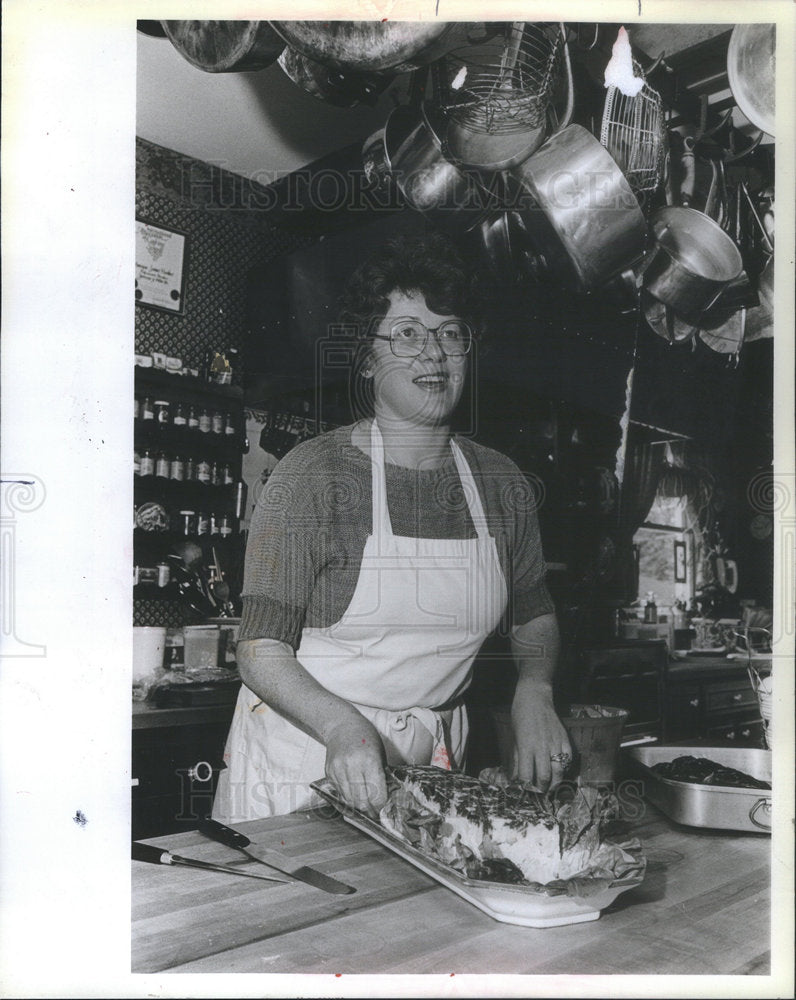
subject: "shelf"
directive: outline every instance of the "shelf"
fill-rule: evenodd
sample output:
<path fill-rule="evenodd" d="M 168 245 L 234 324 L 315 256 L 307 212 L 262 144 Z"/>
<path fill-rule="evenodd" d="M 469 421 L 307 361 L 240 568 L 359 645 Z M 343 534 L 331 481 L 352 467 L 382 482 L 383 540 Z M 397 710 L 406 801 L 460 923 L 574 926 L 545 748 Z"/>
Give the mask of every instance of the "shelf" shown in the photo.
<path fill-rule="evenodd" d="M 197 504 L 203 509 L 209 509 L 215 506 L 227 508 L 234 507 L 236 492 L 236 483 L 215 486 L 196 481 L 189 482 L 165 479 L 160 477 L 148 476 L 144 477 L 136 476 L 134 483 L 134 498 L 136 504 L 149 500 L 160 502 L 169 510 L 194 509 Z M 186 508 L 185 503 L 195 506 Z"/>
<path fill-rule="evenodd" d="M 187 401 L 204 400 L 223 400 L 229 403 L 239 403 L 242 407 L 243 393 L 242 387 L 234 385 L 222 386 L 206 382 L 204 379 L 178 375 L 163 370 L 136 366 L 135 371 L 136 392 L 148 388 L 161 392 L 170 399 L 177 398 Z"/>
<path fill-rule="evenodd" d="M 204 432 L 172 424 L 164 425 L 151 420 L 144 421 L 137 418 L 134 423 L 134 437 L 137 448 L 148 447 L 152 449 L 165 450 L 173 454 L 225 458 L 239 461 L 243 452 L 243 438 L 239 432 L 232 435 Z"/>

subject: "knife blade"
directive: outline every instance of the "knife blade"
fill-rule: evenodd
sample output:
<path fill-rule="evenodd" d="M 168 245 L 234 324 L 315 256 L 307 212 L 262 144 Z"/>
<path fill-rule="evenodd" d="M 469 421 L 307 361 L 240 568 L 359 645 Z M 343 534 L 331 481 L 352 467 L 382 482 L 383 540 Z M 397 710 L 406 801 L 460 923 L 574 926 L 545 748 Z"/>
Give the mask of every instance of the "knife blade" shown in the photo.
<path fill-rule="evenodd" d="M 275 876 L 270 876 L 264 873 L 254 872 L 221 864 L 206 862 L 173 854 L 167 850 L 133 841 L 131 849 L 131 856 L 133 860 L 157 864 L 185 866 L 261 879 L 284 884 L 288 884 L 288 880 Z"/>
<path fill-rule="evenodd" d="M 227 846 L 237 849 L 251 858 L 293 878 L 313 886 L 326 892 L 337 894 L 352 894 L 356 889 L 308 866 L 296 864 L 294 860 L 270 848 L 254 843 L 242 834 L 214 820 L 208 818 L 199 822 L 198 827 L 199 832 Z"/>

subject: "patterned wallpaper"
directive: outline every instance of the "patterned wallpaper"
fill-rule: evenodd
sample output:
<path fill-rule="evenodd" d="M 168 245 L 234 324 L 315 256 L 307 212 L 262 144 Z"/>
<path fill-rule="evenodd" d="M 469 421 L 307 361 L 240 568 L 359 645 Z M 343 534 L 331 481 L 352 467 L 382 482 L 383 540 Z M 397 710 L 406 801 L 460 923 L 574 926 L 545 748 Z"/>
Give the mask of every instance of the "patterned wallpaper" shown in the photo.
<path fill-rule="evenodd" d="M 242 347 L 246 324 L 246 283 L 249 270 L 315 241 L 312 237 L 282 233 L 268 222 L 267 207 L 273 201 L 266 188 L 217 166 L 196 160 L 139 138 L 136 142 L 136 218 L 187 234 L 183 315 L 177 315 L 135 304 L 135 353 L 149 354 L 155 351 L 181 358 L 185 366 L 200 368 L 206 348 Z M 176 627 L 184 623 L 179 602 L 136 599 L 134 603 L 134 624 Z"/>
<path fill-rule="evenodd" d="M 267 221 L 268 189 L 212 164 L 202 162 L 137 138 L 136 146 L 136 218 L 184 232 L 187 236 L 183 315 L 174 315 L 142 305 L 135 304 L 135 349 L 138 354 L 157 351 L 181 358 L 187 367 L 200 367 L 207 347 L 240 347 L 245 328 L 246 281 L 249 270 L 315 240 L 278 231 Z"/>

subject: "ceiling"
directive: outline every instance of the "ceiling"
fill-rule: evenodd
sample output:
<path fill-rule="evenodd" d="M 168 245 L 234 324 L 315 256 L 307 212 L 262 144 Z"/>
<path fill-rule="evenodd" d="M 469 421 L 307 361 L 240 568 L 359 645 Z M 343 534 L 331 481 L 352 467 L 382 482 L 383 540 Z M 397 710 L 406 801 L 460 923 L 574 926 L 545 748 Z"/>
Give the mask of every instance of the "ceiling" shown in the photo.
<path fill-rule="evenodd" d="M 139 31 L 137 73 L 137 134 L 147 140 L 267 184 L 279 177 L 352 143 L 360 143 L 383 124 L 390 110 L 407 97 L 410 74 L 400 75 L 380 97 L 375 108 L 360 104 L 352 108 L 339 108 L 316 99 L 291 82 L 276 63 L 258 72 L 206 73 L 189 64 L 168 41 Z M 630 27 L 632 44 L 652 61 L 664 52 L 668 61 L 696 45 L 726 34 L 730 24 L 699 25 L 643 24 Z M 610 50 L 612 28 L 603 24 L 602 48 Z M 710 102 L 723 99 L 730 91 L 715 91 L 716 83 L 704 85 L 712 90 Z"/>

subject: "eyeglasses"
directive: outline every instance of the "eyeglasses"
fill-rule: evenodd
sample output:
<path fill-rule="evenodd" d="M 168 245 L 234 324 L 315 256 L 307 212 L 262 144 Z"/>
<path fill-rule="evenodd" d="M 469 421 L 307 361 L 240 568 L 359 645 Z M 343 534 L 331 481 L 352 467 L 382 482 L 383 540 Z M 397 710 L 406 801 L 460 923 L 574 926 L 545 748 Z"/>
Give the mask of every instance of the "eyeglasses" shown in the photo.
<path fill-rule="evenodd" d="M 393 354 L 398 357 L 409 358 L 419 356 L 426 347 L 429 334 L 433 333 L 446 356 L 457 357 L 467 355 L 471 348 L 473 336 L 471 329 L 467 323 L 461 320 L 449 320 L 434 328 L 428 328 L 416 317 L 400 317 L 392 322 L 389 336 L 373 334 L 376 339 L 388 340 Z"/>

